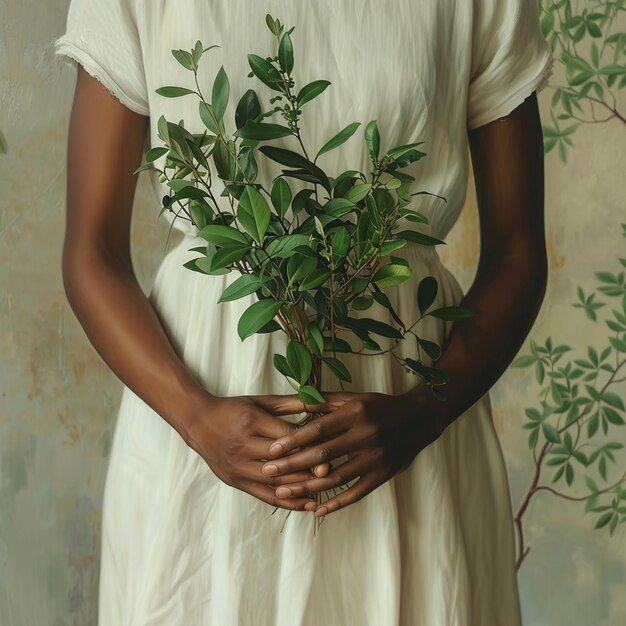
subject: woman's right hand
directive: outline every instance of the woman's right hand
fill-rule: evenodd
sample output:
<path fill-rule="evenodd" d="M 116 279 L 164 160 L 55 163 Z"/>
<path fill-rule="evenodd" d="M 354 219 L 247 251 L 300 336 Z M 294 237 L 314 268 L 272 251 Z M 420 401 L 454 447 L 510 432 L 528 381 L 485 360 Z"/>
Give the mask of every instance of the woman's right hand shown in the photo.
<path fill-rule="evenodd" d="M 202 457 L 219 479 L 228 485 L 246 492 L 273 506 L 293 510 L 314 510 L 316 506 L 315 496 L 298 498 L 280 498 L 275 495 L 276 488 L 280 485 L 312 479 L 311 471 L 319 478 L 328 472 L 328 464 L 317 465 L 309 471 L 299 471 L 276 477 L 265 475 L 261 471 L 264 462 L 270 458 L 269 447 L 274 440 L 293 432 L 295 424 L 275 416 L 301 413 L 307 410 L 326 412 L 332 410 L 333 406 L 324 404 L 304 407 L 297 394 L 287 395 L 270 394 L 228 397 L 208 396 L 185 425 L 183 437 L 188 445 Z"/>

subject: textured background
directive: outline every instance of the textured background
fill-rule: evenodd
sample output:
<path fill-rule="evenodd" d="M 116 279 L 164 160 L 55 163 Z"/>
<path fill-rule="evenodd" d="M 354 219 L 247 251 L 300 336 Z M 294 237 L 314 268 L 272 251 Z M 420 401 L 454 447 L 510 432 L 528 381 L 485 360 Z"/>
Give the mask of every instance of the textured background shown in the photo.
<path fill-rule="evenodd" d="M 63 30 L 68 0 L 0 2 L 0 128 L 7 137 L 8 153 L 0 156 L 0 396 L 0 626 L 82 626 L 95 623 L 101 495 L 113 423 L 122 387 L 91 346 L 66 301 L 60 273 L 65 204 L 65 158 L 68 120 L 75 76 L 52 55 L 50 43 Z M 595 270 L 618 271 L 617 256 L 626 248 L 619 224 L 626 219 L 623 173 L 626 124 L 615 118 L 605 123 L 580 124 L 565 164 L 554 150 L 546 155 L 546 221 L 550 262 L 548 291 L 536 324 L 520 354 L 527 354 L 530 338 L 542 344 L 548 336 L 571 347 L 583 359 L 589 345 L 608 346 L 606 327 L 588 321 L 580 309 L 572 308 L 578 284 L 590 293 L 596 287 Z M 543 492 L 533 498 L 523 525 L 531 549 L 519 572 L 526 626 L 616 626 L 626 623 L 626 536 L 621 523 L 611 538 L 606 529 L 593 530 L 597 517 L 585 512 L 582 504 Z M 526 493 L 533 468 L 527 442 L 525 408 L 538 405 L 539 387 L 532 370 L 511 368 L 492 390 L 496 425 L 504 448 L 515 506 Z M 136 273 L 146 293 L 163 252 L 167 231 L 163 221 L 157 223 L 154 199 L 143 174 L 139 183 L 133 225 L 133 255 Z M 475 191 L 470 183 L 465 210 L 440 254 L 466 290 L 473 279 L 478 250 Z M 549 87 L 539 96 L 543 122 L 550 125 L 551 94 L 562 78 L 559 65 Z M 610 475 L 617 479 L 626 463 L 626 454 L 619 450 Z M 586 494 L 584 483 L 578 474 L 568 494 Z M 626 108 L 623 90 L 616 106 L 623 112 Z M 613 389 L 625 397 L 623 382 Z M 624 438 L 622 430 L 616 428 L 614 438 Z M 623 15 L 617 24 L 626 31 Z"/>

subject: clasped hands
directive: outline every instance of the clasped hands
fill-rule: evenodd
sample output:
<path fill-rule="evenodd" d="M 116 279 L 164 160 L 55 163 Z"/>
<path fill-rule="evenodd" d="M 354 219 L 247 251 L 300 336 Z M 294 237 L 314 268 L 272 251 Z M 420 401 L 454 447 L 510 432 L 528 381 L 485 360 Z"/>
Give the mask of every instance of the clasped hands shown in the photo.
<path fill-rule="evenodd" d="M 419 395 L 414 391 L 398 395 L 378 393 L 322 392 L 326 400 L 324 404 L 304 406 L 297 395 L 254 395 L 230 397 L 211 397 L 185 426 L 184 438 L 187 444 L 203 457 L 213 471 L 223 482 L 246 492 L 271 505 L 292 510 L 309 510 L 319 517 L 356 502 L 410 465 L 420 451 L 434 441 L 442 432 L 440 421 L 427 410 L 429 389 Z M 278 416 L 301 413 L 306 410 L 322 414 L 300 427 Z M 318 505 L 315 494 L 347 484 L 355 480 L 351 486 Z M 332 462 L 345 454 L 346 460 L 334 468 Z"/>

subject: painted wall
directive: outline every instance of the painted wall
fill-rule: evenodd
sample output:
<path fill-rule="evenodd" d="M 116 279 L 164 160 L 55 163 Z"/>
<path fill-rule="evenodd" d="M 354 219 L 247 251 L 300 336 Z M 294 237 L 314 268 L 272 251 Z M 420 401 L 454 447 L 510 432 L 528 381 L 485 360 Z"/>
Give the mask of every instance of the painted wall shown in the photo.
<path fill-rule="evenodd" d="M 0 127 L 6 138 L 7 154 L 0 154 L 0 509 L 0 626 L 58 626 L 95 624 L 101 498 L 112 427 L 122 386 L 91 346 L 66 301 L 60 273 L 65 208 L 65 158 L 68 120 L 75 77 L 53 57 L 49 43 L 63 30 L 68 0 L 17 3 L 0 0 Z M 605 101 L 623 117 L 614 116 L 606 106 L 582 98 L 580 111 L 570 102 L 571 118 L 564 103 L 571 92 L 563 60 L 558 62 L 549 86 L 539 95 L 546 145 L 546 218 L 550 263 L 548 291 L 536 324 L 519 356 L 530 354 L 531 343 L 570 346 L 556 366 L 572 361 L 570 374 L 556 383 L 579 384 L 578 397 L 588 396 L 587 384 L 606 389 L 595 406 L 610 407 L 623 419 L 624 365 L 614 376 L 603 370 L 597 382 L 580 380 L 591 371 L 573 362 L 589 359 L 588 346 L 595 346 L 598 354 L 611 345 L 605 364 L 623 363 L 625 353 L 616 351 L 608 336 L 624 340 L 624 332 L 608 329 L 603 320 L 623 305 L 618 297 L 599 292 L 594 300 L 608 303 L 597 310 L 597 323 L 575 306 L 579 284 L 588 298 L 601 284 L 594 272 L 620 273 L 626 246 L 619 222 L 626 222 L 624 173 L 626 130 L 626 101 L 620 71 L 609 88 L 610 69 L 601 75 L 602 97 L 591 86 L 588 96 Z M 519 570 L 525 620 L 527 626 L 617 626 L 626 623 L 626 534 L 620 522 L 610 535 L 610 524 L 593 529 L 604 512 L 585 512 L 585 498 L 591 491 L 583 477 L 590 476 L 600 491 L 620 480 L 626 466 L 626 452 L 609 448 L 615 462 L 607 462 L 607 482 L 599 474 L 601 454 L 587 467 L 573 460 L 574 481 L 568 486 L 565 473 L 557 483 L 550 482 L 559 465 L 542 465 L 541 482 L 563 495 L 541 489 L 532 495 L 522 521 L 525 544 L 531 547 Z M 535 466 L 530 448 L 527 410 L 541 408 L 542 389 L 534 365 L 509 369 L 492 391 L 497 428 L 503 444 L 516 508 L 526 498 Z M 605 24 L 595 16 L 607 10 L 608 2 L 560 2 L 558 11 L 545 1 L 544 28 L 556 47 L 562 44 L 593 67 L 595 41 L 600 67 L 624 65 L 624 53 L 613 56 L 615 46 L 625 48 L 626 13 Z M 153 194 L 141 176 L 133 222 L 133 262 L 140 282 L 147 293 L 164 248 L 168 228 L 157 222 Z M 478 243 L 474 188 L 470 186 L 464 213 L 440 254 L 466 290 L 475 272 Z M 614 421 L 604 435 L 600 418 L 598 433 L 581 449 L 588 462 L 599 445 L 624 442 L 624 429 L 610 411 Z M 571 61 L 570 82 L 587 71 L 581 61 Z M 558 86 L 566 86 L 565 100 L 551 104 Z M 599 497 L 594 506 L 610 505 L 615 493 Z M 557 123 L 573 145 L 555 136 Z M 588 423 L 583 424 L 580 442 L 587 442 Z M 555 442 L 545 460 L 565 456 L 554 453 Z M 546 396 L 554 407 L 557 390 Z M 594 79 L 583 76 L 577 89 Z M 538 450 L 546 440 L 543 432 L 538 438 Z M 559 154 L 558 141 L 564 144 L 566 155 Z M 554 414 L 545 423 L 557 424 Z"/>

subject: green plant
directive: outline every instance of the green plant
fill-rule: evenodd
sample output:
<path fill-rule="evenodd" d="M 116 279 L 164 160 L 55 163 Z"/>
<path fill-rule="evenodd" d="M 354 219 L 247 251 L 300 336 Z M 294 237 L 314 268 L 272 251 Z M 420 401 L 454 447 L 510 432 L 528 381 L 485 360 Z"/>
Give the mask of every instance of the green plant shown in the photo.
<path fill-rule="evenodd" d="M 555 59 L 560 61 L 565 69 L 565 85 L 548 85 L 555 90 L 552 96 L 550 113 L 553 126 L 543 125 L 544 149 L 546 153 L 556 148 L 562 162 L 566 162 L 568 148 L 574 145 L 571 137 L 580 124 L 601 123 L 615 118 L 626 125 L 626 113 L 619 111 L 614 92 L 626 87 L 626 32 L 611 32 L 618 18 L 626 13 L 626 0 L 597 0 L 578 2 L 571 0 L 543 0 L 540 4 L 541 25 L 542 31 L 555 53 Z M 554 114 L 558 106 L 562 113 Z M 564 126 L 569 120 L 575 123 Z"/>
<path fill-rule="evenodd" d="M 584 311 L 588 320 L 598 324 L 597 312 L 608 304 L 595 298 L 604 296 L 613 299 L 615 306 L 604 322 L 611 334 L 606 345 L 599 349 L 588 345 L 586 358 L 578 358 L 563 362 L 564 357 L 572 348 L 566 344 L 555 345 L 549 336 L 542 346 L 531 340 L 531 354 L 520 356 L 513 361 L 512 367 L 532 367 L 541 390 L 540 406 L 525 408 L 527 420 L 523 427 L 529 431 L 528 445 L 532 453 L 534 468 L 529 487 L 523 497 L 515 517 L 518 539 L 517 566 L 521 565 L 529 550 L 525 543 L 523 521 L 533 496 L 543 491 L 571 501 L 585 502 L 585 511 L 597 515 L 595 528 L 606 528 L 612 536 L 619 522 L 626 522 L 626 467 L 617 480 L 609 481 L 609 466 L 617 463 L 615 453 L 623 448 L 624 400 L 615 388 L 626 380 L 626 272 L 621 268 L 618 272 L 602 271 L 594 273 L 600 284 L 594 293 L 587 295 L 581 287 L 577 289 L 578 301 L 572 306 Z M 588 492 L 581 496 L 569 492 L 581 475 Z M 620 266 L 626 269 L 626 258 L 618 258 Z M 626 223 L 622 225 L 622 235 L 626 238 Z M 552 474 L 550 481 L 545 474 L 550 470 Z"/>
<path fill-rule="evenodd" d="M 304 403 L 313 404 L 324 401 L 319 389 L 322 364 L 342 383 L 351 381 L 351 374 L 336 354 L 352 352 L 368 356 L 390 351 L 405 370 L 423 378 L 436 398 L 444 402 L 446 396 L 437 388 L 447 382 L 446 373 L 423 362 L 422 353 L 435 360 L 440 356 L 440 345 L 419 336 L 413 328 L 427 315 L 449 320 L 461 320 L 472 314 L 466 307 L 433 307 L 438 289 L 436 278 L 427 275 L 420 281 L 416 296 L 421 317 L 407 325 L 397 314 L 383 289 L 409 279 L 413 273 L 406 260 L 393 253 L 408 243 L 431 246 L 445 242 L 414 230 L 395 231 L 401 219 L 425 225 L 427 217 L 410 206 L 412 198 L 428 191 L 408 192 L 408 187 L 416 178 L 401 170 L 427 155 L 416 148 L 421 142 L 397 146 L 381 154 L 381 140 L 376 120 L 369 121 L 363 134 L 372 166 L 371 177 L 352 169 L 331 177 L 316 164 L 319 157 L 347 142 L 361 124 L 351 123 L 319 147 L 313 159 L 300 138 L 301 110 L 332 83 L 317 79 L 296 91 L 292 71 L 295 62 L 291 31 L 267 14 L 265 22 L 278 43 L 276 56 L 264 58 L 249 53 L 250 77 L 256 77 L 274 93 L 271 110 L 263 112 L 255 90 L 246 90 L 235 108 L 235 134 L 228 135 L 223 118 L 230 95 L 230 82 L 222 66 L 214 80 L 210 102 L 203 96 L 198 83 L 198 67 L 203 54 L 215 46 L 205 49 L 199 40 L 192 50 L 171 50 L 178 62 L 194 74 L 196 89 L 166 85 L 155 90 L 164 97 L 199 96 L 199 116 L 206 129 L 200 135 L 187 132 L 182 119 L 177 125 L 160 116 L 157 131 L 165 146 L 154 147 L 146 153 L 146 164 L 135 171 L 154 167 L 173 192 L 164 197 L 161 212 L 180 207 L 175 216 L 193 221 L 208 244 L 192 249 L 203 255 L 184 264 L 190 270 L 212 275 L 235 271 L 241 274 L 224 292 L 218 302 L 226 302 L 256 293 L 257 300 L 244 311 L 237 326 L 241 341 L 256 333 L 283 331 L 289 337 L 285 355 L 274 354 L 273 365 L 288 380 Z M 286 167 L 270 186 L 256 180 L 258 170 L 256 158 L 260 154 Z M 414 335 L 418 358 L 399 358 L 392 350 L 408 335 Z M 376 305 L 386 308 L 397 326 L 368 317 L 351 315 Z M 260 143 L 288 136 L 297 139 L 301 152 Z M 212 191 L 212 164 L 224 184 L 225 203 L 220 204 Z M 357 336 L 362 346 L 355 351 L 341 333 Z M 264 118 L 280 112 L 286 124 L 263 122 Z M 294 195 L 288 179 L 301 180 L 305 187 Z M 391 347 L 383 348 L 373 334 L 392 341 Z M 164 169 L 157 168 L 154 161 L 165 157 Z M 302 423 L 315 415 L 308 412 Z"/>

